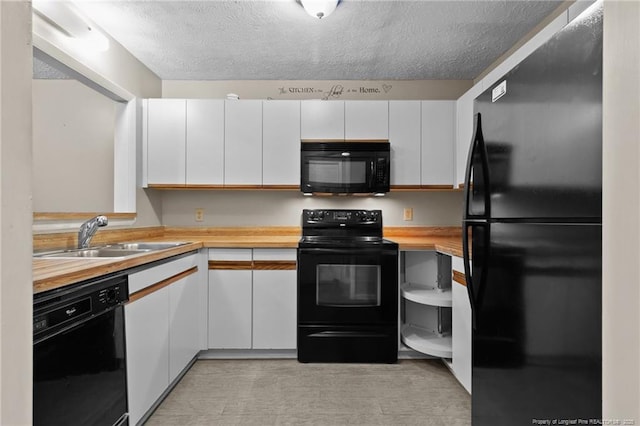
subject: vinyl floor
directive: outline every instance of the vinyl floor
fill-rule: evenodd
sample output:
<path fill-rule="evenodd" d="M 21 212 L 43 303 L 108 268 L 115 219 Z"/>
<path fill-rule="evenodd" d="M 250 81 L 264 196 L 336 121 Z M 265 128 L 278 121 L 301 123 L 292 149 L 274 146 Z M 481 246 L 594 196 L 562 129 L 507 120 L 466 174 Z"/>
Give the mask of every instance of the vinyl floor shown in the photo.
<path fill-rule="evenodd" d="M 294 360 L 198 360 L 148 420 L 147 425 L 402 425 L 455 426 L 470 425 L 471 398 L 440 360 L 402 360 L 397 364 L 302 364 Z"/>

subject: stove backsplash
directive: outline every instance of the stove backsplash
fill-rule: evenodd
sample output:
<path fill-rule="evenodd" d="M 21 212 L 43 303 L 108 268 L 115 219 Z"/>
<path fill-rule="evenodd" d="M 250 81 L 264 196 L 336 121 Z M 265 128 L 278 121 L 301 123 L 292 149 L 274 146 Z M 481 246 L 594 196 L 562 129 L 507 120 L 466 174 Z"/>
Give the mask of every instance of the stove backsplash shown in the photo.
<path fill-rule="evenodd" d="M 161 191 L 162 203 L 162 224 L 168 226 L 206 226 L 213 227 L 240 226 L 299 226 L 302 209 L 382 209 L 385 226 L 461 226 L 462 192 L 392 192 L 383 197 L 336 196 L 326 197 L 306 197 L 296 191 L 224 191 Z M 403 221 L 404 208 L 413 208 L 413 221 Z M 194 212 L 196 208 L 204 209 L 204 221 L 196 223 Z"/>

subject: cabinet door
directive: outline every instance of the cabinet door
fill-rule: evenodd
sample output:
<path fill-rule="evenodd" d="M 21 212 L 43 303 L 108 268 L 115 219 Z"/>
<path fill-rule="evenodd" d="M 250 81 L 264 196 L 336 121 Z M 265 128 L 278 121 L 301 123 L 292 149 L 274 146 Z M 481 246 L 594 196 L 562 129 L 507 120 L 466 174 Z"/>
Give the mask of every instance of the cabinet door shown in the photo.
<path fill-rule="evenodd" d="M 301 139 L 344 139 L 345 135 L 345 128 L 344 101 L 303 100 L 301 103 Z"/>
<path fill-rule="evenodd" d="M 224 185 L 262 185 L 262 101 L 256 100 L 238 100 L 236 101 L 225 101 L 225 132 L 224 155 Z"/>
<path fill-rule="evenodd" d="M 482 83 L 478 83 L 458 99 L 456 103 L 456 120 L 457 124 L 455 158 L 455 164 L 456 176 L 454 181 L 454 185 L 460 186 L 464 185 L 466 164 L 470 145 L 473 137 L 473 103 L 475 98 L 482 93 L 483 89 Z"/>
<path fill-rule="evenodd" d="M 472 344 L 471 311 L 466 286 L 454 280 L 452 283 L 452 368 L 457 378 L 469 393 L 471 390 L 472 356 L 471 348 Z M 454 269 L 464 275 L 463 271 L 458 271 L 459 269 L 463 269 L 463 265 L 459 258 L 453 258 Z"/>
<path fill-rule="evenodd" d="M 198 184 L 223 185 L 224 163 L 224 101 L 207 99 L 188 99 L 186 105 L 186 184 Z"/>
<path fill-rule="evenodd" d="M 182 99 L 149 99 L 147 103 L 147 184 L 185 184 L 186 123 L 186 101 Z"/>
<path fill-rule="evenodd" d="M 169 383 L 173 382 L 199 351 L 199 308 L 198 273 L 188 276 L 168 286 L 169 293 Z"/>
<path fill-rule="evenodd" d="M 391 152 L 391 185 L 421 185 L 421 101 L 389 101 L 389 136 Z"/>
<path fill-rule="evenodd" d="M 295 270 L 254 270 L 253 275 L 253 349 L 296 349 L 297 316 L 297 284 L 296 280 L 297 276 Z"/>
<path fill-rule="evenodd" d="M 345 139 L 389 139 L 389 105 L 388 101 L 345 101 Z"/>
<path fill-rule="evenodd" d="M 252 303 L 252 270 L 209 270 L 209 347 L 215 349 L 251 349 Z"/>
<path fill-rule="evenodd" d="M 263 185 L 299 185 L 300 181 L 300 101 L 263 101 L 263 176 L 262 181 Z"/>
<path fill-rule="evenodd" d="M 125 315 L 127 370 L 128 404 L 130 419 L 130 424 L 136 424 L 155 402 L 169 385 L 169 314 L 169 289 L 165 287 L 142 298 L 125 305 Z"/>
<path fill-rule="evenodd" d="M 422 160 L 421 167 L 422 171 L 421 184 L 428 186 L 434 185 L 439 186 L 443 185 L 452 186 L 454 177 L 453 162 L 453 156 L 455 140 L 455 101 L 422 101 Z"/>

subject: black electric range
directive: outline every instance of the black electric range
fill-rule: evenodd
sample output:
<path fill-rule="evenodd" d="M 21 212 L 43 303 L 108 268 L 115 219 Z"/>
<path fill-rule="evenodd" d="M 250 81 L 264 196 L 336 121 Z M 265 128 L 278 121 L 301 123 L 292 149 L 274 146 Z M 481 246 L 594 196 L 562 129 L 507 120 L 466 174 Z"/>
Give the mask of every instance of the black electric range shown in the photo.
<path fill-rule="evenodd" d="M 398 244 L 382 238 L 382 214 L 380 210 L 304 210 L 302 217 L 302 237 L 298 246 L 298 359 L 302 362 L 379 362 L 392 363 L 397 361 L 398 335 Z"/>

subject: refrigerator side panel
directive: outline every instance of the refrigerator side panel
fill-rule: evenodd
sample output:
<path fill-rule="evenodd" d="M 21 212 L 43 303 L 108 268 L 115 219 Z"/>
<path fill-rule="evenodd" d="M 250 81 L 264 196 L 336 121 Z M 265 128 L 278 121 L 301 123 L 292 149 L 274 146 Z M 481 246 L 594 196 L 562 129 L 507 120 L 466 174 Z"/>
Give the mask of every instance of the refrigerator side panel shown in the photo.
<path fill-rule="evenodd" d="M 482 114 L 483 133 L 489 162 L 492 219 L 523 218 L 562 218 L 593 221 L 601 216 L 602 160 L 602 15 L 601 10 L 572 22 L 476 99 L 474 110 Z"/>
<path fill-rule="evenodd" d="M 486 282 L 483 287 L 475 289 L 475 327 L 473 337 L 472 416 L 474 426 L 531 424 L 535 420 L 581 419 L 587 421 L 601 419 L 601 345 L 602 339 L 601 284 L 601 226 L 582 224 L 494 223 L 478 228 L 483 235 L 473 235 L 473 279 L 484 274 Z M 483 245 L 480 237 L 488 237 L 489 245 Z"/>

